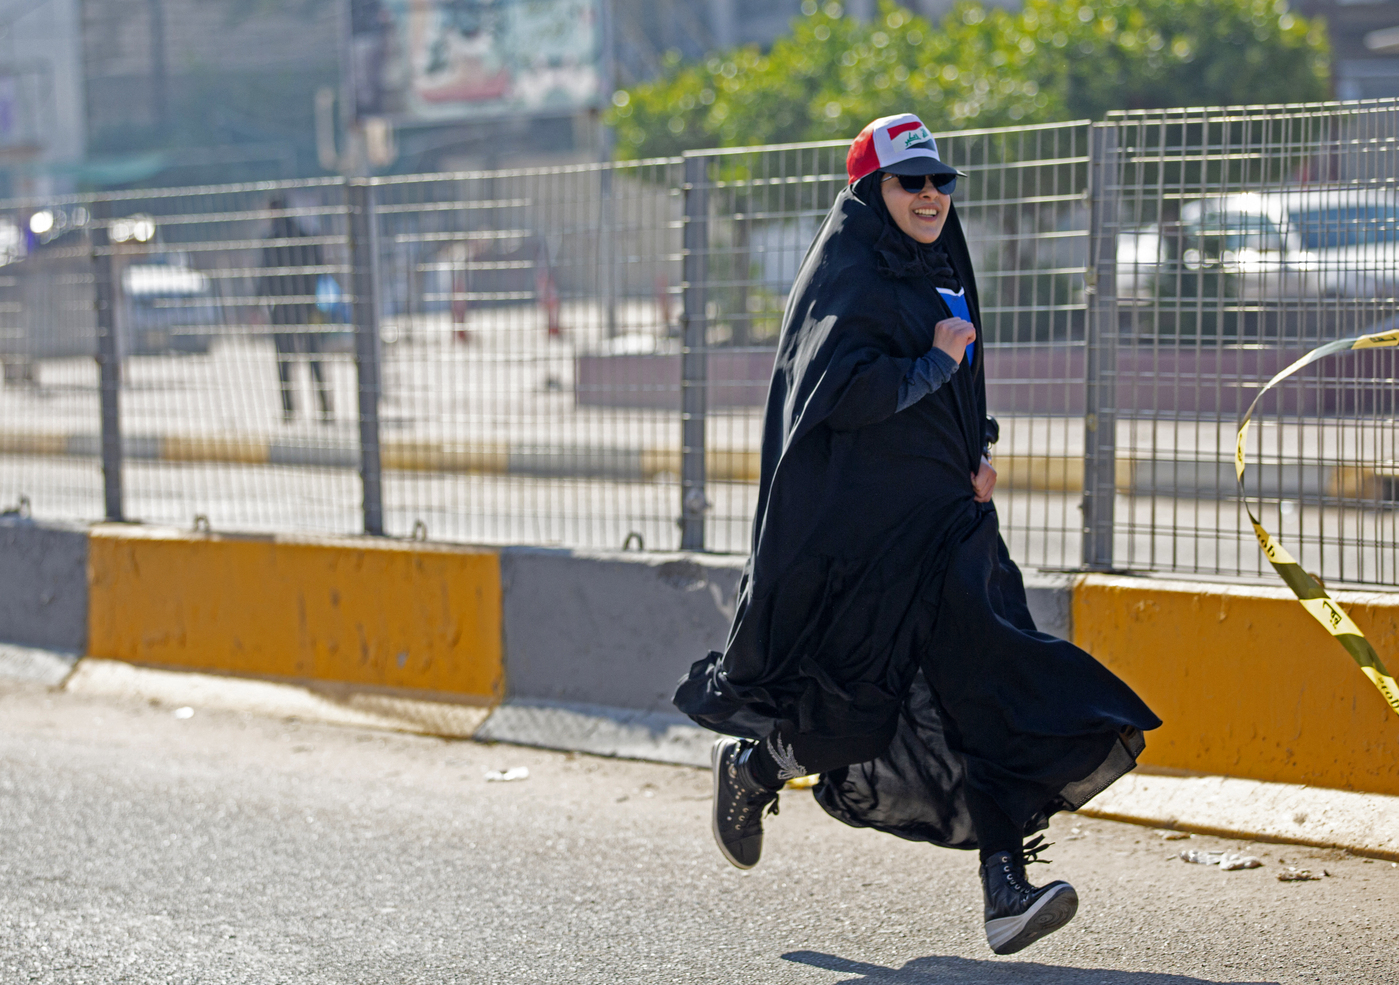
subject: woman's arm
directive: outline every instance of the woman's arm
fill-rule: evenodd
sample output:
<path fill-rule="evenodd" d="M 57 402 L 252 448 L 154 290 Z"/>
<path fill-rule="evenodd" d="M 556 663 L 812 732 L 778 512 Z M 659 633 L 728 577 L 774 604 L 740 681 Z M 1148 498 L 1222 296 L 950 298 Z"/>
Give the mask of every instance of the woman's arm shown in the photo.
<path fill-rule="evenodd" d="M 825 421 L 835 431 L 849 431 L 874 424 L 909 406 L 941 386 L 961 364 L 967 344 L 975 340 L 976 330 L 970 322 L 955 317 L 936 323 L 934 337 L 934 347 L 917 360 L 889 356 L 871 348 L 853 356 L 856 369 Z"/>
<path fill-rule="evenodd" d="M 838 431 L 851 431 L 875 424 L 891 416 L 899 410 L 900 389 L 914 364 L 915 360 L 869 351 L 856 361 L 854 371 L 840 393 L 824 422 L 832 429 Z"/>

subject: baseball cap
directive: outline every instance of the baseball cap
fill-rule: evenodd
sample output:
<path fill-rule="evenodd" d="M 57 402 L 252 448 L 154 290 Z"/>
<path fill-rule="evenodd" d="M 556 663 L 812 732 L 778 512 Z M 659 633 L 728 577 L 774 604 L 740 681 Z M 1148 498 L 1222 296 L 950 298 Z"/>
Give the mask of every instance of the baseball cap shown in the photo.
<path fill-rule="evenodd" d="M 902 114 L 877 119 L 867 125 L 852 142 L 847 157 L 847 172 L 851 183 L 877 170 L 896 175 L 966 175 L 941 160 L 932 134 L 915 114 Z"/>

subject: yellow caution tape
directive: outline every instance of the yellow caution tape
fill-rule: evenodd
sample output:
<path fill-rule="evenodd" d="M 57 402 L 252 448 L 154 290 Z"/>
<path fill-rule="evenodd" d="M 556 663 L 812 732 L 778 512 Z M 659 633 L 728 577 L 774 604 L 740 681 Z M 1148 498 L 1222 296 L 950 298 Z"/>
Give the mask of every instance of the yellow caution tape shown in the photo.
<path fill-rule="evenodd" d="M 1303 606 L 1347 651 L 1392 707 L 1399 713 L 1399 683 L 1389 674 L 1377 653 L 1358 627 L 1317 581 L 1266 531 L 1252 511 L 1244 492 L 1245 450 L 1246 437 L 1254 411 L 1264 393 L 1299 370 L 1335 353 L 1376 348 L 1399 347 L 1399 331 L 1391 331 L 1328 343 L 1314 350 L 1276 374 L 1258 393 L 1249 407 L 1238 430 L 1236 446 L 1236 474 L 1240 495 L 1264 554 Z"/>

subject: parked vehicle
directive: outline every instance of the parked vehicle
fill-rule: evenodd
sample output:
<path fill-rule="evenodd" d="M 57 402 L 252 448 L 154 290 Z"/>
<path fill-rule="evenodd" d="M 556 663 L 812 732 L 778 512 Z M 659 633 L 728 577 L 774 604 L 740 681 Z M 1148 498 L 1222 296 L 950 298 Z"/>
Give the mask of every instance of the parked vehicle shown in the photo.
<path fill-rule="evenodd" d="M 172 352 L 203 353 L 209 350 L 211 336 L 222 321 L 222 313 L 210 277 L 191 266 L 187 257 L 177 252 L 143 258 L 141 263 L 130 263 L 121 270 L 122 293 L 124 307 L 121 325 L 127 354 L 144 355 Z"/>
<path fill-rule="evenodd" d="M 1188 202 L 1182 207 L 1179 222 L 1141 226 L 1120 233 L 1117 245 L 1117 286 L 1119 298 L 1143 300 L 1178 297 L 1268 299 L 1314 295 L 1317 285 L 1318 256 L 1307 250 L 1279 197 L 1250 193 L 1236 194 Z"/>
<path fill-rule="evenodd" d="M 1394 297 L 1399 286 L 1399 197 L 1394 192 L 1376 189 L 1336 190 L 1304 189 L 1262 197 L 1284 215 L 1287 230 L 1299 240 L 1301 249 L 1312 260 L 1320 292 L 1325 296 L 1363 299 Z"/>
<path fill-rule="evenodd" d="M 1384 299 L 1399 295 L 1399 195 L 1388 190 L 1303 188 L 1295 191 L 1235 194 L 1185 203 L 1178 222 L 1145 225 L 1122 231 L 1117 240 L 1117 286 L 1119 298 L 1143 301 L 1166 297 L 1226 297 L 1267 300 L 1325 297 Z"/>

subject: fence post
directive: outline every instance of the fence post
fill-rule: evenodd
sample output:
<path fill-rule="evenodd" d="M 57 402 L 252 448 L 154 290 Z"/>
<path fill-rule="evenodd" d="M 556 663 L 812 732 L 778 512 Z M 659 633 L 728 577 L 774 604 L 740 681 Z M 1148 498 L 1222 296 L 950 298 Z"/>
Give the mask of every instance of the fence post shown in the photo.
<path fill-rule="evenodd" d="M 1089 253 L 1086 289 L 1089 295 L 1087 326 L 1084 479 L 1082 499 L 1082 567 L 1087 570 L 1111 570 L 1113 566 L 1113 544 L 1116 467 L 1116 389 L 1118 322 L 1116 287 L 1116 248 L 1120 186 L 1116 124 L 1093 124 L 1090 130 L 1089 199 Z"/>
<path fill-rule="evenodd" d="M 123 453 L 120 429 L 119 406 L 121 375 L 121 347 L 119 343 L 117 310 L 118 298 L 108 225 L 111 215 L 110 201 L 98 200 L 92 203 L 93 222 L 90 227 L 90 244 L 95 290 L 95 307 L 100 399 L 100 439 L 104 494 L 104 516 L 107 521 L 124 522 L 123 483 Z"/>
<path fill-rule="evenodd" d="M 684 267 L 683 336 L 681 367 L 681 394 L 682 450 L 681 473 L 681 550 L 703 550 L 705 545 L 706 477 L 705 465 L 707 397 L 706 293 L 707 281 L 708 219 L 707 157 L 687 155 L 684 159 L 684 200 L 685 220 L 683 230 Z"/>
<path fill-rule="evenodd" d="M 345 185 L 352 280 L 359 419 L 360 466 L 363 495 L 363 527 L 366 534 L 383 536 L 384 532 L 382 488 L 379 404 L 382 388 L 380 333 L 379 329 L 377 236 L 373 186 L 365 179 L 348 179 Z"/>

